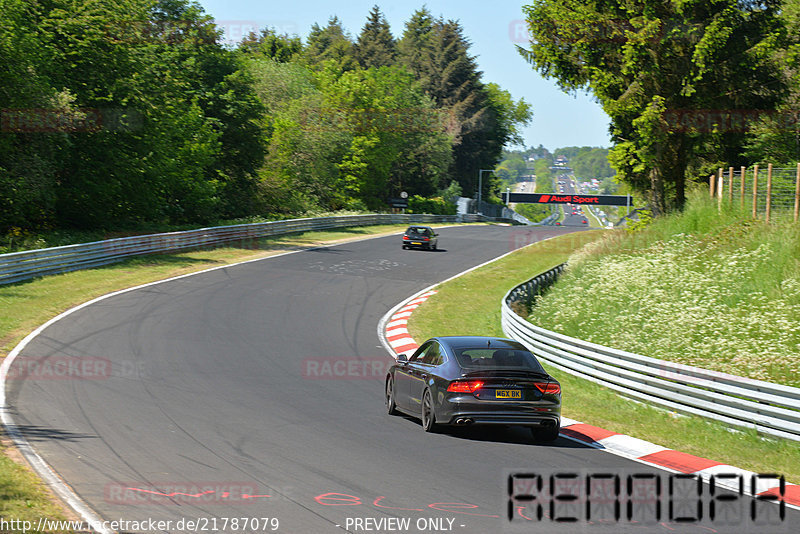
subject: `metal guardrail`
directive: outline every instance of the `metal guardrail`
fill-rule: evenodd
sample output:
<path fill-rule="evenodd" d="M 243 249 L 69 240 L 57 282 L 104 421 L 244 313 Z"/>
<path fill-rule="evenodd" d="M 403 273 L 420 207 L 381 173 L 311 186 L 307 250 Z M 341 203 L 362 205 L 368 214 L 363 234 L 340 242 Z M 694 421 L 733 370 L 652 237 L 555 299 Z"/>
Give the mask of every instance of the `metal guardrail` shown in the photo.
<path fill-rule="evenodd" d="M 558 219 L 559 215 L 558 213 L 555 213 L 548 216 L 540 222 L 534 224 L 543 225 L 550 225 L 552 224 Z"/>
<path fill-rule="evenodd" d="M 270 236 L 306 231 L 368 225 L 452 222 L 462 222 L 458 216 L 451 216 L 416 214 L 372 214 L 346 216 L 298 219 L 216 227 L 184 231 L 119 238 L 80 244 L 18 252 L 0 255 L 0 284 L 7 284 L 41 276 L 101 266 L 135 256 L 164 253 L 216 245 L 236 241 L 248 241 Z M 475 221 L 487 219 L 476 216 Z"/>
<path fill-rule="evenodd" d="M 531 225 L 535 224 L 522 215 L 513 210 L 508 210 L 510 213 L 510 218 L 520 224 L 525 225 Z"/>
<path fill-rule="evenodd" d="M 695 414 L 740 427 L 754 428 L 759 432 L 800 442 L 800 389 L 665 361 L 610 348 L 557 333 L 536 326 L 514 312 L 524 300 L 527 309 L 535 295 L 540 294 L 550 286 L 564 268 L 563 264 L 510 290 L 503 299 L 501 305 L 501 318 L 503 331 L 508 337 L 518 340 L 546 362 L 562 370 L 613 389 L 627 396 L 663 406 L 679 412 Z"/>

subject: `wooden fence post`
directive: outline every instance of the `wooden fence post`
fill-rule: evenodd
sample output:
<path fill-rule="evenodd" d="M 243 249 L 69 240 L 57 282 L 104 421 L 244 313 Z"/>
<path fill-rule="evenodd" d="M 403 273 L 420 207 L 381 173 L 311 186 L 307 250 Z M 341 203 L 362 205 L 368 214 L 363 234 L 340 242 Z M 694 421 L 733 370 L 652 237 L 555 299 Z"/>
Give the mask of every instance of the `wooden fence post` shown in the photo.
<path fill-rule="evenodd" d="M 728 195 L 729 203 L 732 203 L 733 195 L 733 184 L 734 172 L 734 168 L 731 166 L 728 173 L 729 175 L 728 184 L 729 192 L 728 190 Z"/>
<path fill-rule="evenodd" d="M 771 162 L 768 165 L 767 187 L 766 202 L 766 222 L 768 223 L 770 222 L 771 208 L 772 178 L 772 174 L 773 166 Z"/>
<path fill-rule="evenodd" d="M 752 216 L 755 220 L 757 217 L 757 200 L 758 178 L 758 171 L 759 167 L 757 163 L 754 167 L 753 183 L 752 204 Z"/>
<path fill-rule="evenodd" d="M 794 207 L 794 222 L 797 223 L 800 212 L 800 161 L 797 165 L 796 180 L 795 200 Z"/>
<path fill-rule="evenodd" d="M 723 168 L 718 168 L 717 187 L 717 194 L 718 208 L 721 212 L 721 206 L 724 187 L 724 179 Z"/>
<path fill-rule="evenodd" d="M 710 197 L 713 199 L 715 191 L 715 174 L 711 174 L 709 177 L 709 189 Z"/>
<path fill-rule="evenodd" d="M 745 192 L 745 179 L 746 167 L 742 166 L 740 169 L 740 199 L 741 207 L 744 208 Z"/>

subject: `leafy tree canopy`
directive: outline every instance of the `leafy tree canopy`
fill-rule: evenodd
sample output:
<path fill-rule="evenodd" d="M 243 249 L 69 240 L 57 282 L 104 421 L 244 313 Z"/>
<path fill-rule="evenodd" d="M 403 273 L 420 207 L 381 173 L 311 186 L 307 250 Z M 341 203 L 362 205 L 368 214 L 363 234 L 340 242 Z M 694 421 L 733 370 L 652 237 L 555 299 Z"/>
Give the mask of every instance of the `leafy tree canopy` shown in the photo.
<path fill-rule="evenodd" d="M 687 172 L 701 160 L 723 157 L 732 163 L 738 161 L 744 134 L 700 129 L 683 130 L 664 119 L 677 110 L 751 109 L 772 110 L 785 91 L 779 72 L 769 53 L 782 31 L 778 1 L 742 2 L 735 0 L 664 2 L 653 0 L 595 2 L 584 0 L 567 0 L 556 2 L 537 0 L 523 8 L 532 38 L 531 47 L 518 49 L 535 69 L 548 78 L 554 78 L 564 91 L 589 90 L 611 118 L 611 134 L 615 145 L 611 152 L 611 161 L 620 178 L 638 190 L 647 192 L 653 210 L 657 213 L 683 205 Z"/>

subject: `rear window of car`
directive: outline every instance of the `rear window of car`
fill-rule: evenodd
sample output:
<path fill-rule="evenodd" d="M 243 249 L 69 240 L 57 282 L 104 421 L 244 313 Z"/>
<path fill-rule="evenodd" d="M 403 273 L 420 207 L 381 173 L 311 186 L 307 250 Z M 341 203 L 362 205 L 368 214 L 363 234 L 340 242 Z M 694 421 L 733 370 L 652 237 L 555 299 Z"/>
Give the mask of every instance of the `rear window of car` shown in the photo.
<path fill-rule="evenodd" d="M 533 354 L 525 350 L 499 349 L 483 348 L 473 348 L 463 349 L 456 352 L 456 358 L 460 366 L 466 370 L 492 369 L 496 368 L 503 369 L 517 369 L 530 370 L 540 372 L 545 372 L 543 368 Z"/>

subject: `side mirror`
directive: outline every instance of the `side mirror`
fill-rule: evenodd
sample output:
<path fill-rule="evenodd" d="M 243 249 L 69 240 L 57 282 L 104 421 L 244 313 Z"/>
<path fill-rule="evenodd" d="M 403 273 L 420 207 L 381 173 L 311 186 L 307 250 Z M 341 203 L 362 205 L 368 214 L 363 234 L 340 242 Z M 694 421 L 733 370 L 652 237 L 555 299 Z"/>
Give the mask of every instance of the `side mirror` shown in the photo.
<path fill-rule="evenodd" d="M 406 354 L 402 353 L 397 355 L 397 362 L 400 363 L 406 363 L 408 362 L 408 358 Z"/>

